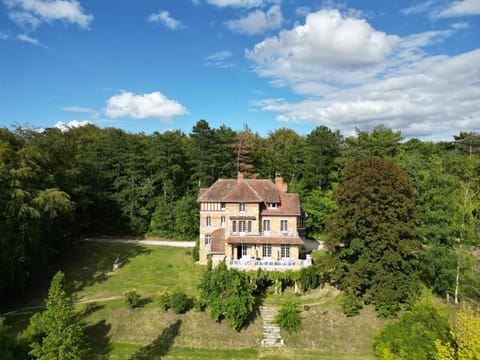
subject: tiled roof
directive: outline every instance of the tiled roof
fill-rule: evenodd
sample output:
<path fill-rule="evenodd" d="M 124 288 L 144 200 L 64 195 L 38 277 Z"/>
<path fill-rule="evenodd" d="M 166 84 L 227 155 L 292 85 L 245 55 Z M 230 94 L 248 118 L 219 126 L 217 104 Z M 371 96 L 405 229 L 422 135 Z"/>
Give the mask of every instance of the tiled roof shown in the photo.
<path fill-rule="evenodd" d="M 199 202 L 254 202 L 279 203 L 280 199 L 281 191 L 272 181 L 268 180 L 250 179 L 246 180 L 222 179 L 218 179 L 209 189 L 200 189 L 200 190 L 197 200 Z"/>
<path fill-rule="evenodd" d="M 298 237 L 278 237 L 256 236 L 232 236 L 227 238 L 226 242 L 230 244 L 238 244 L 242 243 L 249 244 L 282 244 L 299 245 L 303 245 L 304 241 Z"/>
<path fill-rule="evenodd" d="M 211 253 L 222 254 L 225 252 L 225 230 L 226 229 L 222 228 L 216 230 L 210 234 L 211 238 L 211 244 L 210 251 Z"/>
<path fill-rule="evenodd" d="M 300 216 L 301 214 L 300 202 L 299 199 L 298 194 L 294 193 L 280 193 L 280 206 L 276 209 L 267 209 L 262 211 L 262 216 L 269 215 L 267 216 L 284 215 L 293 215 Z"/>

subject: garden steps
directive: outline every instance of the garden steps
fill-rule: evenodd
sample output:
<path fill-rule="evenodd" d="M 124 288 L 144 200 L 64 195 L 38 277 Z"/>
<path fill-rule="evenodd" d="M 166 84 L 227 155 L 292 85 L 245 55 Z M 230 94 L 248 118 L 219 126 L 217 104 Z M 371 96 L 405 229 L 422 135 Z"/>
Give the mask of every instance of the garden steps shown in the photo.
<path fill-rule="evenodd" d="M 280 328 L 273 322 L 279 310 L 273 307 L 261 306 L 260 311 L 263 321 L 263 338 L 261 342 L 262 347 L 279 347 L 284 346 L 284 342 L 281 336 L 280 332 Z"/>

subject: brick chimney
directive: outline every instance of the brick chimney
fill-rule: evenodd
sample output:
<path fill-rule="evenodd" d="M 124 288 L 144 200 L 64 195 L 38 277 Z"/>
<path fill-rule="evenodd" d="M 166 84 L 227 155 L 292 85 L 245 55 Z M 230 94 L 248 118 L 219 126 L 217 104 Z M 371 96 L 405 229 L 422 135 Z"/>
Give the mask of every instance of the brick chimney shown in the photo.
<path fill-rule="evenodd" d="M 283 182 L 283 178 L 282 178 L 281 174 L 277 173 L 275 179 L 275 184 L 282 192 L 286 193 L 288 189 L 288 187 L 287 183 Z"/>
<path fill-rule="evenodd" d="M 237 177 L 237 182 L 241 182 L 239 181 L 243 180 L 243 174 L 240 172 L 238 172 Z"/>

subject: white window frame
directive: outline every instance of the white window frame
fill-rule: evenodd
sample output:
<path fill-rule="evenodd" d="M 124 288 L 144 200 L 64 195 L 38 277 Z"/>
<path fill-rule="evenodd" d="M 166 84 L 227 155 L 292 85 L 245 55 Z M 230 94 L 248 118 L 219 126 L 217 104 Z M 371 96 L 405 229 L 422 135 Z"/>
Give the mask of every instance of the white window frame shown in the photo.
<path fill-rule="evenodd" d="M 226 206 L 226 203 L 225 202 L 221 202 L 220 204 L 220 208 L 221 210 L 225 210 Z"/>
<path fill-rule="evenodd" d="M 264 219 L 263 222 L 263 231 L 264 235 L 269 235 L 270 233 L 270 220 L 268 219 Z"/>
<path fill-rule="evenodd" d="M 278 203 L 267 203 L 267 209 L 278 209 Z"/>
<path fill-rule="evenodd" d="M 288 231 L 288 220 L 281 220 L 281 232 L 283 233 L 287 233 Z"/>
<path fill-rule="evenodd" d="M 240 234 L 245 234 L 246 230 L 246 221 L 244 220 L 239 220 L 238 225 L 239 225 L 238 228 Z"/>
<path fill-rule="evenodd" d="M 246 204 L 244 202 L 240 202 L 239 205 L 239 212 L 241 213 L 245 213 L 246 211 Z"/>
<path fill-rule="evenodd" d="M 242 257 L 247 257 L 247 245 L 246 243 L 242 243 L 241 245 L 240 243 L 241 251 L 241 257 L 244 258 Z"/>
<path fill-rule="evenodd" d="M 207 216 L 206 219 L 206 226 L 211 226 L 212 221 L 211 216 Z"/>
<path fill-rule="evenodd" d="M 234 233 L 234 235 L 237 231 L 237 223 L 234 219 L 232 222 L 232 233 Z"/>
<path fill-rule="evenodd" d="M 253 225 L 253 223 L 250 219 L 247 223 L 247 231 L 250 235 L 252 233 Z"/>
<path fill-rule="evenodd" d="M 270 244 L 263 244 L 262 247 L 262 257 L 265 258 L 271 258 L 272 254 L 272 245 Z"/>
<path fill-rule="evenodd" d="M 281 257 L 284 258 L 290 258 L 290 245 L 288 244 L 282 244 L 281 247 Z"/>
<path fill-rule="evenodd" d="M 211 245 L 211 236 L 209 235 L 205 235 L 205 245 Z"/>
<path fill-rule="evenodd" d="M 222 216 L 221 219 L 221 228 L 225 228 L 226 226 L 226 220 L 225 216 Z"/>

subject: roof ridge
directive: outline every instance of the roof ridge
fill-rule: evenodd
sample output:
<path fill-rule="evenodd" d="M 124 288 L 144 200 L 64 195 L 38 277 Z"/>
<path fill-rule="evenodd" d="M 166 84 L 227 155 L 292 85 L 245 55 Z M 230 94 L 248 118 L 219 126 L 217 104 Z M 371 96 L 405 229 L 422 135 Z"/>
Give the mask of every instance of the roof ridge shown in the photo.
<path fill-rule="evenodd" d="M 265 201 L 252 186 L 246 181 L 246 185 L 253 191 L 260 201 L 261 200 L 262 202 L 266 202 Z"/>

